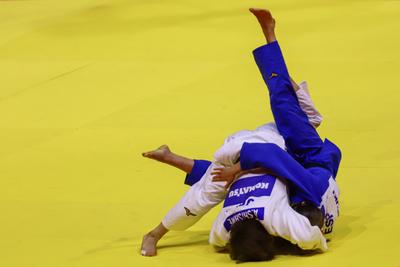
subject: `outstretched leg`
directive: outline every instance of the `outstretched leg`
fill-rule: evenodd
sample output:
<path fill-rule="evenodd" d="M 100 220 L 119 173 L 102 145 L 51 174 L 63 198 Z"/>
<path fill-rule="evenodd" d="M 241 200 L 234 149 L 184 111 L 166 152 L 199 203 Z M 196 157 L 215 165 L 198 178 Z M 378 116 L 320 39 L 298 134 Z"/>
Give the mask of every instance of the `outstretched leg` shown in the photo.
<path fill-rule="evenodd" d="M 269 89 L 271 109 L 274 116 L 275 122 L 280 133 L 284 137 L 288 151 L 302 164 L 308 165 L 312 154 L 317 154 L 323 145 L 322 141 L 315 129 L 310 123 L 306 115 L 300 106 L 295 93 L 295 88 L 289 74 L 281 51 L 274 32 L 275 26 L 275 22 L 269 10 L 249 9 L 256 17 L 265 35 L 268 44 L 258 48 L 253 52 L 256 62 Z"/>

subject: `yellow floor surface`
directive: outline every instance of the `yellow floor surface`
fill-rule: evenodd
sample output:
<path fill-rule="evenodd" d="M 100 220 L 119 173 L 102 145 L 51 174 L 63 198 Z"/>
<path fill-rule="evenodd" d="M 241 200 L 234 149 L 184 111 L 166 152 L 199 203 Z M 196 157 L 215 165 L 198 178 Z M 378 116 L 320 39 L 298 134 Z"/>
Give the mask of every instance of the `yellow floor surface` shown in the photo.
<path fill-rule="evenodd" d="M 272 119 L 265 87 L 250 52 L 265 41 L 256 21 L 246 9 L 251 6 L 271 8 L 277 21 L 277 33 L 290 70 L 296 80 L 308 80 L 313 98 L 325 118 L 320 133 L 336 142 L 342 148 L 343 158 L 338 177 L 341 193 L 341 216 L 337 223 L 335 236 L 327 253 L 310 257 L 281 256 L 269 263 L 252 263 L 248 266 L 400 266 L 400 174 L 400 110 L 399 76 L 400 64 L 400 1 L 339 0 L 331 1 L 294 0 L 253 1 L 225 0 L 216 1 L 176 0 L 167 1 L 147 0 L 12 1 L 0 0 L 0 267 L 123 266 L 233 266 L 227 255 L 215 254 L 207 242 L 209 230 L 219 208 L 214 210 L 188 231 L 170 233 L 160 243 L 159 256 L 152 258 L 140 257 L 139 251 L 142 235 L 157 223 L 186 190 L 181 172 L 141 157 L 141 152 L 168 143 L 174 151 L 193 157 L 209 159 L 228 134 L 240 129 L 251 129 Z"/>

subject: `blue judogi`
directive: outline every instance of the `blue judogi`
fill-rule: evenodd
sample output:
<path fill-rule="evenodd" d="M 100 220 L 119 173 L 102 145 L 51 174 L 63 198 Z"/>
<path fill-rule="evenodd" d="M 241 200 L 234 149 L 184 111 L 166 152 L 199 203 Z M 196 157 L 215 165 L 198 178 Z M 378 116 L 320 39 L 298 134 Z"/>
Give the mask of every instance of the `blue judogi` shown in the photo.
<path fill-rule="evenodd" d="M 253 51 L 254 57 L 269 91 L 271 109 L 279 132 L 285 140 L 288 152 L 271 143 L 244 143 L 240 155 L 240 162 L 242 170 L 247 170 L 258 167 L 263 167 L 269 169 L 278 177 L 286 179 L 289 183 L 291 203 L 297 203 L 303 201 L 309 201 L 319 208 L 321 200 L 329 185 L 329 177 L 336 177 L 341 157 L 341 153 L 338 147 L 326 138 L 324 142 L 309 121 L 306 114 L 301 109 L 291 83 L 281 50 L 277 41 L 272 43 L 262 46 Z M 192 185 L 200 179 L 211 163 L 203 160 L 195 160 L 194 169 L 186 178 L 185 183 Z"/>

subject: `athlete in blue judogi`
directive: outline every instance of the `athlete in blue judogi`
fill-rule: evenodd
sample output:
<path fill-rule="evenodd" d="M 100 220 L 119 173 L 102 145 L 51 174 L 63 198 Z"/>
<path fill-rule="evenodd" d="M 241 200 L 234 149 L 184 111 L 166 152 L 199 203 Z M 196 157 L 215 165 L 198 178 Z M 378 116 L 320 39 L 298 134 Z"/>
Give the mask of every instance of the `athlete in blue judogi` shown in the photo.
<path fill-rule="evenodd" d="M 244 143 L 240 153 L 240 162 L 231 168 L 220 169 L 215 172 L 215 181 L 227 181 L 229 185 L 233 180 L 236 174 L 243 170 L 247 170 L 258 167 L 262 167 L 273 173 L 278 177 L 286 179 L 289 183 L 291 201 L 294 206 L 303 205 L 313 205 L 321 209 L 324 216 L 324 224 L 322 229 L 325 235 L 332 231 L 333 223 L 338 214 L 338 189 L 335 181 L 341 158 L 341 153 L 338 147 L 328 139 L 322 140 L 304 112 L 301 108 L 293 88 L 293 84 L 290 77 L 280 48 L 274 33 L 274 20 L 268 11 L 254 8 L 253 12 L 259 20 L 267 40 L 267 44 L 253 51 L 254 57 L 264 80 L 269 90 L 271 108 L 278 131 L 283 136 L 287 148 L 287 152 L 273 143 Z"/>

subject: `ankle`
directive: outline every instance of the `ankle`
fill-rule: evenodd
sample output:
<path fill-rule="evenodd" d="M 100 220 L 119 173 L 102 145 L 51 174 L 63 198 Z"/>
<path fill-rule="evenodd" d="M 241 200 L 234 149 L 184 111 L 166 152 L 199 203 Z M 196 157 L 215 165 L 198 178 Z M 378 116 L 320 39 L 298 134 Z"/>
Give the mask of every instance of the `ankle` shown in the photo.
<path fill-rule="evenodd" d="M 153 231 L 150 232 L 145 235 L 145 236 L 156 240 L 157 241 L 161 238 L 160 234 L 153 230 Z"/>
<path fill-rule="evenodd" d="M 267 41 L 267 43 L 271 43 L 277 40 L 276 39 L 275 33 L 273 29 L 263 28 L 264 35 Z"/>

